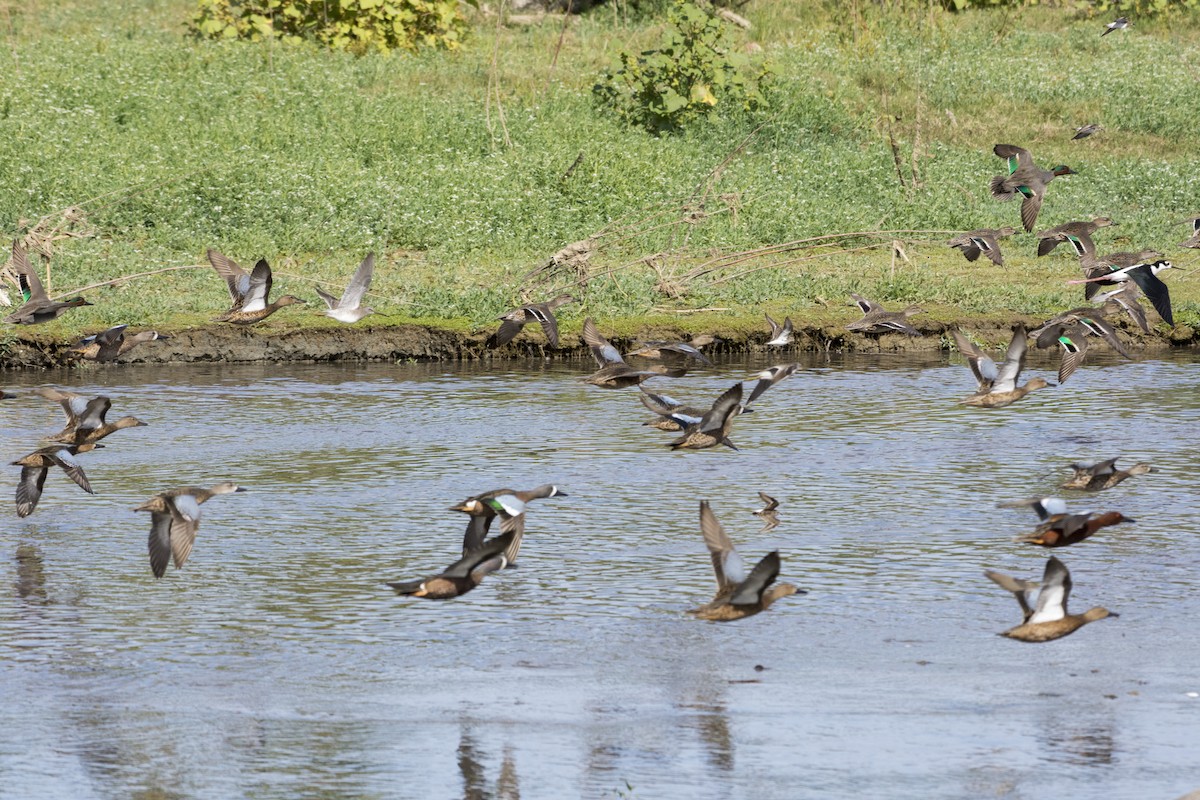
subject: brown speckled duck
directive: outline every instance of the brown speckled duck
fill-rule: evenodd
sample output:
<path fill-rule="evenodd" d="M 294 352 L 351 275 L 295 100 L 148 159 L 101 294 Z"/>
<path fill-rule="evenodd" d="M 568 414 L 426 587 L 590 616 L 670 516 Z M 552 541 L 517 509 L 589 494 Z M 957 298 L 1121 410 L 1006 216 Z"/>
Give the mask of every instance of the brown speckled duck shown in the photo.
<path fill-rule="evenodd" d="M 648 379 L 662 375 L 669 377 L 682 377 L 686 372 L 686 368 L 658 365 L 648 370 L 636 370 L 626 364 L 618 350 L 609 343 L 599 332 L 593 320 L 589 316 L 584 322 L 582 333 L 584 341 L 589 347 L 600 369 L 591 375 L 579 380 L 604 388 L 622 388 L 637 385 Z"/>
<path fill-rule="evenodd" d="M 1074 472 L 1071 478 L 1061 484 L 1061 488 L 1089 491 L 1099 491 L 1111 488 L 1131 477 L 1157 472 L 1156 468 L 1145 462 L 1136 463 L 1127 470 L 1117 470 L 1114 465 L 1118 459 L 1114 458 L 1092 464 L 1074 463 L 1070 465 Z"/>
<path fill-rule="evenodd" d="M 285 295 L 272 302 L 267 302 L 273 282 L 271 268 L 265 259 L 259 259 L 251 273 L 247 274 L 237 263 L 215 250 L 209 249 L 206 254 L 213 268 L 226 280 L 233 304 L 229 310 L 213 320 L 240 325 L 249 325 L 262 321 L 283 307 L 305 301 L 291 295 Z"/>
<path fill-rule="evenodd" d="M 165 573 L 169 560 L 173 559 L 176 569 L 182 568 L 189 556 L 195 541 L 201 515 L 200 505 L 215 496 L 247 491 L 233 482 L 221 482 L 209 488 L 193 486 L 178 487 L 156 495 L 133 510 L 151 512 L 152 522 L 148 540 L 148 548 L 151 567 L 155 578 L 161 578 Z"/>
<path fill-rule="evenodd" d="M 733 621 L 754 615 L 769 608 L 772 603 L 784 596 L 807 593 L 790 583 L 782 583 L 772 586 L 780 571 L 781 563 L 778 551 L 771 552 L 760 561 L 747 576 L 744 572 L 744 566 L 727 534 L 713 513 L 707 501 L 700 501 L 700 523 L 703 536 L 711 557 L 717 582 L 717 591 L 712 601 L 688 612 L 702 619 L 713 621 Z"/>
<path fill-rule="evenodd" d="M 1050 641 L 1067 636 L 1087 624 L 1110 616 L 1115 617 L 1120 616 L 1102 607 L 1093 607 L 1083 614 L 1072 615 L 1067 612 L 1067 603 L 1072 587 L 1071 579 L 1067 568 L 1056 557 L 1051 557 L 1046 564 L 1040 590 L 1037 595 L 1036 606 L 1031 607 L 1029 600 L 1032 588 L 1038 584 L 1012 578 L 999 573 L 985 572 L 986 576 L 1015 595 L 1021 607 L 1023 615 L 1022 624 L 999 634 L 1022 642 L 1038 643 Z"/>
<path fill-rule="evenodd" d="M 94 360 L 100 362 L 110 362 L 145 342 L 170 339 L 169 337 L 153 330 L 143 331 L 135 334 L 125 335 L 128 325 L 122 324 L 110 328 L 103 332 L 85 337 L 70 348 L 70 352 L 86 360 Z"/>
<path fill-rule="evenodd" d="M 962 400 L 962 404 L 991 408 L 1003 407 L 1018 401 L 1031 392 L 1052 385 L 1040 378 L 1033 379 L 1023 386 L 1016 385 L 1024 363 L 1027 347 L 1027 334 L 1023 325 L 1018 325 L 1014 332 L 1004 362 L 999 366 L 960 331 L 955 328 L 953 335 L 959 350 L 968 360 L 969 365 L 978 382 L 976 393 Z"/>
<path fill-rule="evenodd" d="M 57 467 L 63 470 L 70 479 L 86 492 L 94 493 L 85 473 L 74 458 L 76 454 L 102 446 L 90 444 L 79 446 L 69 446 L 61 444 L 42 448 L 11 463 L 23 467 L 16 491 L 16 504 L 18 517 L 27 517 L 35 510 L 41 495 L 50 467 Z"/>
<path fill-rule="evenodd" d="M 75 445 L 93 444 L 115 432 L 126 428 L 146 426 L 144 422 L 132 416 L 123 417 L 112 423 L 106 422 L 106 415 L 111 406 L 111 400 L 106 396 L 98 396 L 90 399 L 76 393 L 44 387 L 34 391 L 43 397 L 61 404 L 66 418 L 66 424 L 62 431 L 46 438 L 51 441 Z"/>

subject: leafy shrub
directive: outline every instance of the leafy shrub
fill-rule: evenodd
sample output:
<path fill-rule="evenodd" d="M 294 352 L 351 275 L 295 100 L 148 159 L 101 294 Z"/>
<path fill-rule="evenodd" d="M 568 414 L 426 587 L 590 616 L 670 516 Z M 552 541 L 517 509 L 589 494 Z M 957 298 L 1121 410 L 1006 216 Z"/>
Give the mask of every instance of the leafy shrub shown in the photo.
<path fill-rule="evenodd" d="M 383 51 L 399 48 L 414 51 L 423 45 L 451 49 L 458 48 L 466 26 L 456 0 L 199 0 L 197 15 L 189 23 L 190 31 L 199 37 L 260 40 L 274 38 L 289 41 L 314 40 L 334 49 L 344 49 L 361 52 L 371 48 Z"/>
<path fill-rule="evenodd" d="M 616 70 L 604 72 L 593 90 L 598 100 L 615 111 L 619 117 L 656 133 L 675 131 L 720 109 L 758 110 L 766 105 L 764 91 L 771 72 L 765 65 L 754 66 L 748 56 L 735 51 L 729 27 L 721 20 L 689 2 L 679 0 L 668 14 L 669 28 L 665 31 L 659 48 L 636 55 L 626 52 L 620 55 L 620 65 Z"/>

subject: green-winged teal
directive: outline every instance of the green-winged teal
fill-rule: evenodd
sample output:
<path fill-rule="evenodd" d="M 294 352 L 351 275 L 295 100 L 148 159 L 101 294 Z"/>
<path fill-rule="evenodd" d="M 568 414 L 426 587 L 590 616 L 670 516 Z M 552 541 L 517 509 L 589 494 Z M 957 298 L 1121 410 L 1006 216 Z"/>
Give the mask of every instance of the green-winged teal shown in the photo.
<path fill-rule="evenodd" d="M 70 479 L 86 492 L 94 493 L 85 473 L 74 458 L 77 453 L 86 452 L 102 445 L 87 444 L 79 446 L 56 445 L 41 448 L 11 463 L 22 467 L 21 475 L 16 491 L 16 504 L 18 517 L 26 517 L 33 513 L 41 496 L 50 467 L 54 466 L 62 469 Z"/>
<path fill-rule="evenodd" d="M 751 377 L 757 380 L 754 388 L 740 413 L 745 413 L 749 406 L 768 389 L 795 373 L 800 367 L 800 363 L 792 363 L 771 366 Z"/>
<path fill-rule="evenodd" d="M 1111 488 L 1131 477 L 1156 472 L 1156 468 L 1145 462 L 1136 463 L 1127 470 L 1116 470 L 1115 465 L 1117 458 L 1114 458 L 1092 464 L 1074 463 L 1070 465 L 1074 472 L 1073 476 L 1061 484 L 1061 488 L 1091 491 L 1098 491 Z"/>
<path fill-rule="evenodd" d="M 1070 138 L 1073 140 L 1080 140 L 1091 136 L 1104 130 L 1102 125 L 1094 123 L 1088 123 L 1074 129 L 1074 135 Z"/>
<path fill-rule="evenodd" d="M 1193 235 L 1186 240 L 1180 243 L 1180 246 L 1186 248 L 1200 248 L 1200 214 L 1188 218 L 1185 222 L 1193 226 Z"/>
<path fill-rule="evenodd" d="M 1021 641 L 1035 643 L 1050 641 L 1070 634 L 1087 624 L 1110 616 L 1120 616 L 1101 607 L 1095 607 L 1080 615 L 1072 615 L 1067 612 L 1067 602 L 1073 585 L 1067 568 L 1055 557 L 1051 557 L 1047 562 L 1036 601 L 1036 606 L 1031 607 L 1029 600 L 1032 590 L 1037 584 L 1012 578 L 1006 575 L 989 571 L 985 575 L 1016 596 L 1023 613 L 1023 624 L 1003 632 L 999 635 Z"/>
<path fill-rule="evenodd" d="M 1026 232 L 1031 232 L 1035 226 L 1048 183 L 1056 177 L 1076 173 L 1065 165 L 1059 165 L 1049 170 L 1040 169 L 1034 162 L 1028 150 L 1009 144 L 996 144 L 993 149 L 996 156 L 1007 160 L 1009 174 L 992 177 L 990 189 L 993 196 L 1001 200 L 1012 200 L 1019 196 L 1023 198 L 1021 209 L 1021 219 Z"/>
<path fill-rule="evenodd" d="M 1031 392 L 1052 385 L 1040 378 L 1034 378 L 1023 386 L 1018 386 L 1019 377 L 1024 364 L 1027 347 L 1027 334 L 1023 325 L 1017 325 L 1007 351 L 1005 361 L 999 366 L 960 331 L 956 329 L 952 332 L 960 352 L 966 357 L 978 384 L 977 392 L 959 402 L 968 405 L 992 408 L 1004 407 L 1018 401 Z"/>
<path fill-rule="evenodd" d="M 706 334 L 695 337 L 689 342 L 679 342 L 653 341 L 643 342 L 641 347 L 626 354 L 651 359 L 671 359 L 681 362 L 691 359 L 695 360 L 707 366 L 713 366 L 713 362 L 698 349 L 715 341 L 715 337 Z"/>
<path fill-rule="evenodd" d="M 17 310 L 5 317 L 4 321 L 13 324 L 33 325 L 52 321 L 71 308 L 92 305 L 82 297 L 75 297 L 60 301 L 50 301 L 40 280 L 29 264 L 26 250 L 15 239 L 12 246 L 12 264 L 18 280 L 24 302 Z"/>
<path fill-rule="evenodd" d="M 865 333 L 879 333 L 898 332 L 913 336 L 920 336 L 920 332 L 907 322 L 907 316 L 924 312 L 919 305 L 911 305 L 901 311 L 895 312 L 886 311 L 883 306 L 855 293 L 851 293 L 851 298 L 863 314 L 862 318 L 846 325 L 847 330 Z"/>
<path fill-rule="evenodd" d="M 624 388 L 640 384 L 644 381 L 657 376 L 682 377 L 686 372 L 686 368 L 657 365 L 649 370 L 636 370 L 625 363 L 619 351 L 608 342 L 598 331 L 593 320 L 589 316 L 584 322 L 582 333 L 584 341 L 589 347 L 600 369 L 591 375 L 579 380 L 604 388 Z"/>
<path fill-rule="evenodd" d="M 1128 360 L 1134 358 L 1120 342 L 1115 330 L 1104 318 L 1102 309 L 1088 307 L 1070 310 L 1059 315 L 1031 333 L 1039 349 L 1045 349 L 1058 344 L 1063 348 L 1057 377 L 1059 384 L 1063 384 L 1083 361 L 1088 351 L 1088 335 L 1101 337 L 1117 352 Z"/>
<path fill-rule="evenodd" d="M 1122 16 L 1106 24 L 1104 31 L 1100 34 L 1101 38 L 1116 30 L 1124 30 L 1131 26 L 1129 18 Z"/>
<path fill-rule="evenodd" d="M 763 508 L 756 510 L 751 513 L 763 520 L 764 525 L 760 532 L 761 533 L 772 530 L 779 525 L 779 519 L 777 511 L 780 501 L 759 490 L 758 495 L 761 501 L 765 504 Z"/>
<path fill-rule="evenodd" d="M 994 263 L 999 266 L 1003 266 L 1003 258 L 998 240 L 1015 234 L 1015 229 L 1009 225 L 999 229 L 979 229 L 959 234 L 947 242 L 948 246 L 959 249 L 969 262 L 975 262 L 981 255 L 985 255 Z"/>
<path fill-rule="evenodd" d="M 215 496 L 247 491 L 235 483 L 226 481 L 208 488 L 193 486 L 178 487 L 156 495 L 133 510 L 151 512 L 152 522 L 148 540 L 148 548 L 151 568 L 155 578 L 161 578 L 165 573 L 169 560 L 173 559 L 176 569 L 182 568 L 189 556 L 195 541 L 201 517 L 200 505 Z"/>
<path fill-rule="evenodd" d="M 769 314 L 764 314 L 765 318 L 771 329 L 766 345 L 770 346 L 783 347 L 789 345 L 792 340 L 794 329 L 793 324 L 789 317 L 785 317 L 785 322 L 781 325 L 771 318 Z"/>
<path fill-rule="evenodd" d="M 372 251 L 359 265 L 340 299 L 339 299 L 317 287 L 317 293 L 327 306 L 324 314 L 340 322 L 351 324 L 356 323 L 368 315 L 374 313 L 374 309 L 360 305 L 371 283 L 375 264 L 375 257 Z"/>
<path fill-rule="evenodd" d="M 260 259 L 249 275 L 237 263 L 215 250 L 209 249 L 206 255 L 214 269 L 226 280 L 233 304 L 229 310 L 213 320 L 242 325 L 254 324 L 265 319 L 283 307 L 305 301 L 291 295 L 285 295 L 272 302 L 267 302 L 273 282 L 271 269 L 266 259 Z"/>
<path fill-rule="evenodd" d="M 502 532 L 515 531 L 511 545 L 505 552 L 506 564 L 515 564 L 522 542 L 524 529 L 524 514 L 527 504 L 533 500 L 559 496 L 566 498 L 567 494 L 554 484 L 545 484 L 530 490 L 499 489 L 479 494 L 451 507 L 450 510 L 464 513 L 470 516 L 463 542 L 463 552 L 464 556 L 482 547 L 493 520 L 499 515 L 502 525 Z"/>
<path fill-rule="evenodd" d="M 50 388 L 40 388 L 35 391 L 44 398 L 60 403 L 66 418 L 66 424 L 63 430 L 56 434 L 46 437 L 47 440 L 75 445 L 93 444 L 115 432 L 126 428 L 146 426 L 144 422 L 132 416 L 123 417 L 112 423 L 106 422 L 106 415 L 111 406 L 111 400 L 106 396 L 98 396 L 90 399 L 78 394 Z"/>
<path fill-rule="evenodd" d="M 563 294 L 543 303 L 531 303 L 509 311 L 498 318 L 502 322 L 499 328 L 487 341 L 487 347 L 500 347 L 513 340 L 527 324 L 534 322 L 540 323 L 550 348 L 558 349 L 559 343 L 559 334 L 557 320 L 553 312 L 561 306 L 574 302 L 575 298 L 568 294 Z"/>
<path fill-rule="evenodd" d="M 76 354 L 83 359 L 101 362 L 109 362 L 137 347 L 141 343 L 158 340 L 166 340 L 170 338 L 153 330 L 126 335 L 125 331 L 128 326 L 124 324 L 110 328 L 103 332 L 85 337 L 70 348 L 70 352 Z"/>
<path fill-rule="evenodd" d="M 1151 331 L 1145 310 L 1138 300 L 1141 290 L 1134 281 L 1125 281 L 1115 289 L 1094 296 L 1093 301 L 1103 304 L 1104 314 L 1109 314 L 1124 311 L 1143 332 L 1150 333 Z"/>
<path fill-rule="evenodd" d="M 1169 325 L 1174 325 L 1169 290 L 1166 284 L 1157 276 L 1159 272 L 1173 268 L 1173 264 L 1166 260 L 1156 260 L 1137 263 L 1120 269 L 1112 269 L 1102 264 L 1085 268 L 1086 279 L 1069 281 L 1070 284 L 1084 283 L 1089 287 L 1085 294 L 1089 299 L 1094 295 L 1093 286 L 1112 286 L 1132 280 L 1147 297 L 1158 314 Z"/>
<path fill-rule="evenodd" d="M 717 583 L 717 590 L 712 601 L 688 612 L 702 619 L 714 621 L 733 621 L 754 615 L 765 610 L 775 601 L 784 596 L 807 593 L 790 583 L 782 583 L 772 586 L 780 570 L 781 562 L 778 550 L 769 553 L 746 576 L 743 563 L 727 534 L 713 513 L 707 501 L 700 501 L 700 521 L 701 531 L 711 556 Z"/>
<path fill-rule="evenodd" d="M 1095 246 L 1091 237 L 1098 229 L 1117 225 L 1109 217 L 1098 217 L 1090 221 L 1073 221 L 1038 232 L 1036 236 L 1038 240 L 1037 255 L 1044 256 L 1053 251 L 1060 243 L 1067 242 L 1071 244 L 1077 256 L 1081 257 L 1088 253 L 1095 254 Z"/>
<path fill-rule="evenodd" d="M 711 407 L 698 422 L 692 422 L 690 418 L 677 414 L 672 417 L 683 425 L 683 434 L 668 445 L 674 450 L 681 449 L 706 449 L 721 444 L 735 450 L 739 449 L 728 438 L 734 418 L 742 411 L 742 383 L 738 382 L 716 399 Z"/>
<path fill-rule="evenodd" d="M 508 531 L 488 541 L 481 547 L 466 555 L 439 574 L 428 578 L 402 582 L 387 582 L 398 594 L 435 600 L 451 599 L 467 593 L 480 584 L 487 574 L 504 568 L 508 564 L 503 552 L 510 547 L 517 531 Z"/>

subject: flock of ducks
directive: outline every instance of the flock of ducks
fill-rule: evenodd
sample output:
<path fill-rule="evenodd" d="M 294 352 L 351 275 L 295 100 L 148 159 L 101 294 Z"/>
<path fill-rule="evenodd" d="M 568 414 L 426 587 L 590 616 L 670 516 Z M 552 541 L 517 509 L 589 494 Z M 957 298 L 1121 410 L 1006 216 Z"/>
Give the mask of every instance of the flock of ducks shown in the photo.
<path fill-rule="evenodd" d="M 1082 364 L 1090 337 L 1100 337 L 1122 356 L 1130 357 L 1106 315 L 1125 312 L 1143 332 L 1152 329 L 1138 298 L 1143 293 L 1164 323 L 1174 325 L 1168 288 L 1157 275 L 1173 265 L 1154 250 L 1099 255 L 1092 235 L 1116 223 L 1105 216 L 1068 222 L 1037 232 L 1037 256 L 1048 255 L 1064 242 L 1071 245 L 1081 265 L 1086 300 L 1101 304 L 1068 310 L 1030 333 L 1018 324 L 999 366 L 960 329 L 950 333 L 977 381 L 977 391 L 960 402 L 973 406 L 999 409 L 1052 384 L 1041 378 L 1018 384 L 1031 334 L 1040 349 L 1061 345 L 1060 385 Z M 798 363 L 778 364 L 759 373 L 747 399 L 740 380 L 706 406 L 691 406 L 640 385 L 653 378 L 681 378 L 693 364 L 713 365 L 700 349 L 715 340 L 708 335 L 685 342 L 648 342 L 629 355 L 661 362 L 644 368 L 632 367 L 587 316 L 581 334 L 599 369 L 579 380 L 606 389 L 640 388 L 639 401 L 656 416 L 643 425 L 679 434 L 668 446 L 679 451 L 737 446 L 729 439 L 733 424 L 766 391 L 798 370 Z M 400 595 L 439 600 L 460 597 L 478 586 L 486 576 L 514 563 L 524 537 L 526 508 L 534 500 L 567 495 L 551 483 L 531 490 L 498 489 L 474 496 L 450 508 L 469 517 L 459 560 L 428 578 L 387 583 Z M 76 456 L 106 446 L 99 442 L 119 430 L 146 425 L 132 415 L 107 423 L 111 399 L 45 388 L 34 391 L 63 408 L 67 425 L 45 445 L 12 463 L 22 468 L 15 495 L 18 517 L 34 513 L 50 470 L 56 467 L 87 493 L 93 490 Z M 699 503 L 699 529 L 711 557 L 718 588 L 712 600 L 690 612 L 703 620 L 733 621 L 757 614 L 782 597 L 806 593 L 791 583 L 775 583 L 783 564 L 778 550 L 770 552 L 748 571 L 707 500 Z M 984 575 L 1015 595 L 1023 614 L 1022 623 L 1001 635 L 1027 642 L 1045 642 L 1068 635 L 1084 625 L 1115 614 L 1099 606 L 1079 615 L 1066 611 L 1072 582 L 1065 564 L 1051 556 L 1038 583 L 990 571 Z M 180 569 L 189 558 L 198 532 L 202 504 L 213 497 L 246 491 L 231 481 L 209 487 L 183 486 L 158 493 L 134 509 L 151 513 L 148 549 L 152 574 L 161 579 L 171 561 Z M 232 306 L 214 320 L 240 326 L 259 323 L 286 306 L 307 302 L 290 294 L 271 300 L 272 272 L 265 258 L 248 271 L 220 252 L 210 249 L 206 257 L 227 286 Z M 1021 199 L 1020 217 L 1024 232 L 1033 233 L 1051 181 L 1076 172 L 1066 165 L 1040 168 L 1027 148 L 999 143 L 992 150 L 1008 167 L 989 181 L 991 194 L 999 200 Z M 1116 512 L 1071 514 L 1060 498 L 1041 498 L 1008 504 L 1033 508 L 1040 521 L 1034 532 L 1017 540 L 1049 549 L 1077 544 L 1109 526 L 1133 521 Z M 23 247 L 14 241 L 11 258 L 24 303 L 4 320 L 17 325 L 40 325 L 88 303 L 82 296 L 50 301 Z M 538 322 L 551 349 L 560 345 L 556 310 L 576 298 L 564 293 L 548 301 L 523 305 L 499 317 L 500 327 L 487 341 L 490 348 L 508 345 L 529 323 Z M 353 325 L 375 311 L 363 305 L 376 263 L 371 253 L 360 264 L 340 298 L 318 289 L 327 317 Z M 82 359 L 110 362 L 142 343 L 168 338 L 153 330 L 127 335 L 123 324 L 80 340 L 71 350 Z M 863 316 L 845 326 L 856 333 L 921 335 L 907 318 L 922 311 L 918 305 L 894 312 L 858 294 L 850 294 Z M 1111 459 L 1094 464 L 1077 464 L 1062 488 L 1098 492 L 1155 469 L 1144 462 L 1119 471 Z M 947 242 L 972 262 L 983 256 L 1003 267 L 1001 240 L 1016 235 L 1015 227 L 966 231 Z M 795 331 L 789 316 L 780 324 L 768 315 L 767 347 L 789 347 Z M 777 499 L 759 491 L 764 507 L 754 512 L 767 532 L 779 524 Z M 1200 216 L 1189 217 L 1194 234 L 1180 246 L 1200 249 Z M 1076 129 L 1072 139 L 1083 139 L 1104 129 L 1091 122 Z M 1105 26 L 1102 36 L 1130 25 L 1124 16 Z M 488 539 L 493 521 L 500 519 L 500 533 Z"/>

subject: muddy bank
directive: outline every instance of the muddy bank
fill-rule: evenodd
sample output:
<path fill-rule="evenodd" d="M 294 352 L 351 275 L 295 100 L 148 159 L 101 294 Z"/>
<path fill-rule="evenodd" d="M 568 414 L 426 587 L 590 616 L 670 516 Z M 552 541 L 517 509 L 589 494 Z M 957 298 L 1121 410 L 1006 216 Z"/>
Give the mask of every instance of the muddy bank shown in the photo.
<path fill-rule="evenodd" d="M 222 325 L 168 331 L 170 339 L 143 344 L 120 358 L 118 363 L 248 362 L 462 360 L 530 357 L 564 359 L 588 357 L 588 351 L 574 330 L 564 329 L 560 348 L 550 349 L 537 328 L 528 329 L 507 347 L 491 350 L 485 345 L 490 331 L 469 332 L 419 324 L 381 326 L 276 328 L 267 326 L 243 328 Z M 895 334 L 868 336 L 848 332 L 839 325 L 807 325 L 797 321 L 792 349 L 796 351 L 925 352 L 946 349 L 948 328 L 958 325 L 970 331 L 980 341 L 996 344 L 1007 342 L 1013 323 L 985 318 L 972 318 L 954 322 L 926 321 L 920 338 Z M 12 332 L 0 351 L 0 368 L 54 368 L 77 360 L 69 349 L 76 339 L 60 340 L 52 335 L 22 330 Z M 630 336 L 611 335 L 602 323 L 601 329 L 619 349 L 631 348 L 637 340 L 687 340 L 697 332 L 668 324 L 640 326 L 626 322 L 620 327 L 637 332 Z M 741 353 L 765 350 L 767 330 L 741 329 L 716 333 L 716 341 L 704 349 L 714 353 Z M 1149 350 L 1198 344 L 1197 330 L 1182 324 L 1166 335 L 1143 335 L 1136 331 L 1125 331 L 1131 347 Z M 1023 320 L 1030 328 L 1042 322 L 1031 318 Z"/>

